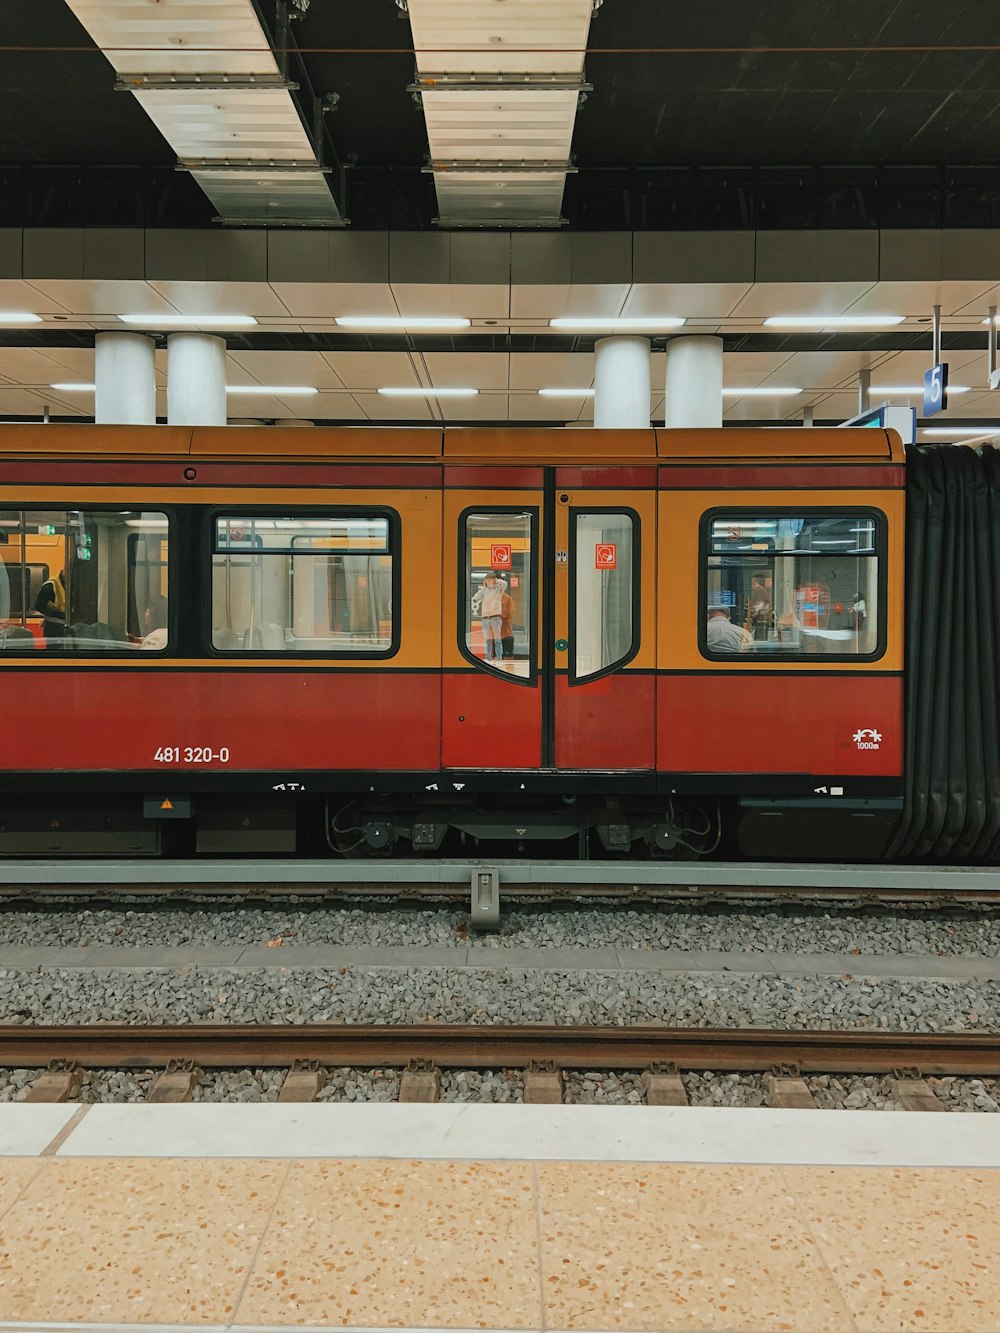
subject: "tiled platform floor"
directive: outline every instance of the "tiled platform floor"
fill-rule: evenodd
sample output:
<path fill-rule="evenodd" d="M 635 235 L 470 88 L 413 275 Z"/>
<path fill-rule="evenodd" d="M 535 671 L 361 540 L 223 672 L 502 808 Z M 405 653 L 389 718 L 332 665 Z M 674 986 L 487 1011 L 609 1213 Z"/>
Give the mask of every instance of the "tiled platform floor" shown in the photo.
<path fill-rule="evenodd" d="M 556 1107 L 379 1107 L 267 1107 L 99 1107 L 0 1108 L 0 1327 L 149 1326 L 583 1330 L 739 1330 L 748 1333 L 842 1333 L 908 1330 L 991 1333 L 1000 1328 L 1000 1173 L 1000 1116 Z M 495 1137 L 479 1159 L 467 1156 L 471 1140 L 490 1141 L 489 1125 L 515 1122 L 524 1136 L 519 1157 Z M 634 1160 L 596 1161 L 593 1136 L 614 1123 L 615 1157 L 630 1139 Z M 951 1135 L 962 1165 L 911 1167 Z M 228 1125 L 230 1153 L 208 1157 L 197 1148 Z M 737 1159 L 748 1135 L 756 1145 L 751 1163 Z M 11 1112 L 45 1111 L 45 1124 Z M 319 1136 L 330 1143 L 327 1155 L 316 1155 Z"/>

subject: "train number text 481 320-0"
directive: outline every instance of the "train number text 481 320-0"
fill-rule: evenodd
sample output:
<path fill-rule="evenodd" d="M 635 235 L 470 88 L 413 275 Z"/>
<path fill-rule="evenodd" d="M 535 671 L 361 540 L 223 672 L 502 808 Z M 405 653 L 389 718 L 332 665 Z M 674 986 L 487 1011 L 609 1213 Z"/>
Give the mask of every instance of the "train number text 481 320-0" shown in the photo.
<path fill-rule="evenodd" d="M 230 748 L 223 746 L 217 750 L 204 746 L 159 746 L 153 757 L 154 763 L 175 764 L 189 764 L 228 763 L 230 759 Z"/>

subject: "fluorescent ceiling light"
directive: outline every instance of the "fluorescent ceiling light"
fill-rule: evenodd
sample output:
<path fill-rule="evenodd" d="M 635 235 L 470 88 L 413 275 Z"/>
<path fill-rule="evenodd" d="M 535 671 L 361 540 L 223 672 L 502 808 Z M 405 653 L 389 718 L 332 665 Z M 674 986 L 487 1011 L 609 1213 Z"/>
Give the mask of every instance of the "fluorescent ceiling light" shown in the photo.
<path fill-rule="evenodd" d="M 780 315 L 768 317 L 763 321 L 765 326 L 824 330 L 840 328 L 872 328 L 894 326 L 904 322 L 906 316 L 896 315 L 853 315 L 831 316 L 788 316 Z"/>
<path fill-rule="evenodd" d="M 93 383 L 71 382 L 64 382 L 49 384 L 51 389 L 62 392 L 71 392 L 75 391 L 86 392 L 95 392 L 97 386 Z"/>
<path fill-rule="evenodd" d="M 199 327 L 217 326 L 222 327 L 237 327 L 257 325 L 256 317 L 245 315 L 182 314 L 170 313 L 151 313 L 149 314 L 127 314 L 117 316 L 121 321 L 128 324 L 147 326 L 160 325 L 164 326 Z"/>
<path fill-rule="evenodd" d="M 803 393 L 802 388 L 784 387 L 755 386 L 744 388 L 723 388 L 723 397 L 761 396 L 763 397 L 792 396 Z"/>
<path fill-rule="evenodd" d="M 994 323 L 1000 325 L 1000 315 L 996 315 L 994 318 Z M 989 318 L 988 316 L 981 321 L 984 326 L 989 324 Z"/>
<path fill-rule="evenodd" d="M 871 395 L 883 394 L 890 395 L 923 395 L 923 385 L 917 386 L 877 386 L 871 385 L 869 391 Z M 970 391 L 970 386 L 948 384 L 947 389 L 947 394 L 962 394 Z"/>
<path fill-rule="evenodd" d="M 446 316 L 436 317 L 412 317 L 353 316 L 349 317 L 337 317 L 334 322 L 340 327 L 394 330 L 419 329 L 450 329 L 467 328 L 471 326 L 471 320 L 467 318 Z"/>
<path fill-rule="evenodd" d="M 929 436 L 945 437 L 962 436 L 988 436 L 1000 434 L 1000 426 L 994 427 L 981 426 L 983 427 L 949 427 L 921 428 L 921 434 Z"/>
<path fill-rule="evenodd" d="M 441 388 L 437 389 L 427 388 L 395 387 L 380 387 L 377 391 L 379 395 L 388 396 L 447 397 L 469 397 L 478 395 L 478 389 L 472 388 Z"/>
<path fill-rule="evenodd" d="M 9 324 L 26 324 L 42 322 L 41 317 L 35 313 L 12 311 L 4 311 L 0 310 L 0 323 Z"/>
<path fill-rule="evenodd" d="M 549 319 L 549 327 L 576 330 L 623 331 L 630 330 L 653 330 L 682 327 L 685 323 L 685 318 L 669 316 L 652 316 L 640 318 L 566 317 Z"/>
<path fill-rule="evenodd" d="M 555 387 L 553 388 L 543 388 L 538 390 L 539 396 L 560 397 L 593 397 L 595 393 L 595 388 L 583 388 Z"/>
<path fill-rule="evenodd" d="M 318 389 L 310 386 L 292 386 L 242 385 L 226 385 L 226 392 L 232 394 L 250 394 L 276 396 L 311 395 L 318 393 Z"/>

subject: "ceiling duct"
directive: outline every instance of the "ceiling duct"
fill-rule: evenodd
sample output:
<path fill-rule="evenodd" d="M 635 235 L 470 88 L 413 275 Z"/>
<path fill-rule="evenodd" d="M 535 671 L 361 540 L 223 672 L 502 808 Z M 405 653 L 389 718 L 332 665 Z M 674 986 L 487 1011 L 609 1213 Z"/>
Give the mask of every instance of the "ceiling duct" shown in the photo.
<path fill-rule="evenodd" d="M 430 150 L 429 170 L 435 177 L 440 226 L 469 226 L 539 227 L 559 225 L 575 119 L 581 95 L 590 88 L 584 81 L 584 57 L 595 0 L 407 0 L 417 62 L 416 82 L 410 87 L 423 104 Z"/>
<path fill-rule="evenodd" d="M 323 163 L 324 117 L 337 99 L 317 100 L 291 41 L 287 4 L 278 0 L 277 60 L 252 0 L 77 0 L 66 2 L 117 72 L 116 89 L 132 94 L 177 154 L 178 169 L 189 171 L 216 208 L 219 221 L 228 224 L 338 226 L 345 224 L 330 187 L 331 168 Z M 293 95 L 300 92 L 312 119 L 307 127 Z"/>

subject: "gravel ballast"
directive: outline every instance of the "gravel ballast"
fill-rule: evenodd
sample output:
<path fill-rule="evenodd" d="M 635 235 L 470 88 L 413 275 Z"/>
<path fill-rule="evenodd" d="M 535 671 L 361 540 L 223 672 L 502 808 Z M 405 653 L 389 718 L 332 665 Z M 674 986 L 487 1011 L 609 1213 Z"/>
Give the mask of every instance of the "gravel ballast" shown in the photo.
<path fill-rule="evenodd" d="M 393 908 L 290 905 L 286 907 L 217 906 L 190 908 L 113 907 L 93 909 L 76 906 L 33 910 L 0 907 L 0 946 L 260 946 L 279 939 L 283 948 L 332 944 L 356 947 L 476 945 L 492 949 L 561 947 L 758 952 L 848 953 L 857 948 L 863 954 L 1000 956 L 1000 910 L 937 911 L 788 906 L 757 908 L 666 903 L 626 909 L 612 905 L 566 910 L 549 905 L 517 906 L 504 911 L 500 933 L 470 934 L 468 913 L 453 906 Z"/>

